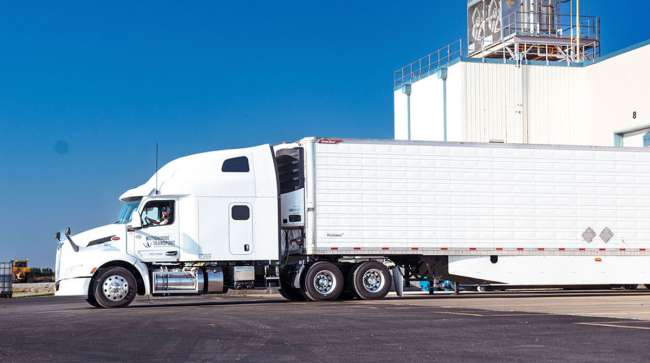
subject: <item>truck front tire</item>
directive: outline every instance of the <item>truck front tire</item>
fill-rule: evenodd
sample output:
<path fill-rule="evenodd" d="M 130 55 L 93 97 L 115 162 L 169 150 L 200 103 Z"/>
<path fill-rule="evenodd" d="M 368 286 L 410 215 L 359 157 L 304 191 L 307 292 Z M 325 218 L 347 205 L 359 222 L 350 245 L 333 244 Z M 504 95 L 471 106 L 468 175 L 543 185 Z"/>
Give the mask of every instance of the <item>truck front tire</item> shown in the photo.
<path fill-rule="evenodd" d="M 310 266 L 304 278 L 304 292 L 307 298 L 313 301 L 332 301 L 338 299 L 344 287 L 344 279 L 341 270 L 333 263 L 325 261 L 319 261 Z"/>
<path fill-rule="evenodd" d="M 86 300 L 91 306 L 98 308 L 100 307 L 95 298 L 94 293 L 94 289 L 88 296 Z"/>
<path fill-rule="evenodd" d="M 355 294 L 361 299 L 366 300 L 374 300 L 384 298 L 390 290 L 392 278 L 388 269 L 384 264 L 376 261 L 370 261 L 359 264 L 354 270 L 352 274 L 352 282 Z"/>
<path fill-rule="evenodd" d="M 135 298 L 137 291 L 137 283 L 135 278 L 131 272 L 125 268 L 121 267 L 110 267 L 105 269 L 101 269 L 96 275 L 92 282 L 94 299 L 99 306 L 103 308 L 116 308 L 128 306 Z"/>

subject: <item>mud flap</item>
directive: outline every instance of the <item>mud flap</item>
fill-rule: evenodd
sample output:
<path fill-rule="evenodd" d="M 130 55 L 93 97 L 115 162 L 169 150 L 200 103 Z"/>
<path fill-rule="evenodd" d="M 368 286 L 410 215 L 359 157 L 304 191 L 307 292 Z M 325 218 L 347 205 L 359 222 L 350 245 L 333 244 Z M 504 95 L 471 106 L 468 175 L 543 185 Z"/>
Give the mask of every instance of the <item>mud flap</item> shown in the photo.
<path fill-rule="evenodd" d="M 392 269 L 393 286 L 397 295 L 400 297 L 403 296 L 404 278 L 404 276 L 399 266 L 395 265 Z"/>

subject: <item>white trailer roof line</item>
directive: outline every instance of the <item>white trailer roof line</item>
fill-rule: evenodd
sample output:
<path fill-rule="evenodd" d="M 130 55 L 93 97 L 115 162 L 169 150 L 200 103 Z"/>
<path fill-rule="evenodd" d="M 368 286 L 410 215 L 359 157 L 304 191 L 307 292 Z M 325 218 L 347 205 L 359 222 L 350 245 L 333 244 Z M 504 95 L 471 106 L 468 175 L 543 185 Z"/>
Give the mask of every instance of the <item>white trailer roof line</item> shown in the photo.
<path fill-rule="evenodd" d="M 457 147 L 475 147 L 505 149 L 534 149 L 571 150 L 604 151 L 637 152 L 650 152 L 650 148 L 644 147 L 627 147 L 623 148 L 614 146 L 573 145 L 555 144 L 531 144 L 509 143 L 490 143 L 464 142 L 448 141 L 450 142 L 434 141 L 403 140 L 383 139 L 366 139 L 344 138 L 320 137 L 308 139 L 316 139 L 317 143 L 326 144 L 339 144 L 343 143 L 358 144 L 400 145 L 415 145 Z"/>

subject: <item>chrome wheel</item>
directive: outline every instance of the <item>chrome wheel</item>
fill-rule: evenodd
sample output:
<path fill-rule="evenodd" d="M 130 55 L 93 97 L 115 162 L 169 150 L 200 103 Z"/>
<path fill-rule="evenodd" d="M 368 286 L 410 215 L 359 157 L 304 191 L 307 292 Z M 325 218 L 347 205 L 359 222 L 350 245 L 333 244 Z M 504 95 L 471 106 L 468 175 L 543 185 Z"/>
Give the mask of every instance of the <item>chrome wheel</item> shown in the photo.
<path fill-rule="evenodd" d="M 380 291 L 384 286 L 385 282 L 381 272 L 377 269 L 368 269 L 364 274 L 362 278 L 363 287 L 369 292 L 374 293 Z"/>
<path fill-rule="evenodd" d="M 127 280 L 123 277 L 119 275 L 112 275 L 105 279 L 102 286 L 102 290 L 105 297 L 109 300 L 115 302 L 121 301 L 127 297 L 129 290 L 129 285 Z"/>
<path fill-rule="evenodd" d="M 390 289 L 392 278 L 388 269 L 383 263 L 376 261 L 366 261 L 353 268 L 351 279 L 353 289 L 356 296 L 363 300 L 371 300 L 380 299 L 386 296 Z"/>
<path fill-rule="evenodd" d="M 313 279 L 313 285 L 315 290 L 319 293 L 323 295 L 327 295 L 331 293 L 337 286 L 337 282 L 335 277 L 332 272 L 324 270 L 318 272 Z"/>

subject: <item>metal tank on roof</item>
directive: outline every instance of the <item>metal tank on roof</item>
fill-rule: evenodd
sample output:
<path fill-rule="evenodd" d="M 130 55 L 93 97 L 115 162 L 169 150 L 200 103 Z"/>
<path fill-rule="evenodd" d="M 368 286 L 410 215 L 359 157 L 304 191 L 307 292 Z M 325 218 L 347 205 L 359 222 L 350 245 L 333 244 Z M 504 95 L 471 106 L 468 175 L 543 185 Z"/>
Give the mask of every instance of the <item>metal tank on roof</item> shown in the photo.
<path fill-rule="evenodd" d="M 519 61 L 530 60 L 578 62 L 595 59 L 599 55 L 600 43 L 600 21 L 598 17 L 580 16 L 574 17 L 570 0 L 468 0 L 468 56 L 475 58 L 500 58 Z"/>

